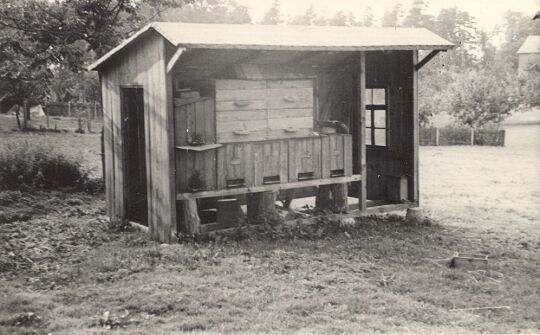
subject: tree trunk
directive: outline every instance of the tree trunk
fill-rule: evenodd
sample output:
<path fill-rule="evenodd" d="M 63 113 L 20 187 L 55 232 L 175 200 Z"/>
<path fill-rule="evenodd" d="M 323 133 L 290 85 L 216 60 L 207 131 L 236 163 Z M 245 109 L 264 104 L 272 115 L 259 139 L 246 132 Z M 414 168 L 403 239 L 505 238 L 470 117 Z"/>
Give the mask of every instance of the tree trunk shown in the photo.
<path fill-rule="evenodd" d="M 27 130 L 29 117 L 29 110 L 28 105 L 26 100 L 24 100 L 23 105 L 23 130 Z"/>
<path fill-rule="evenodd" d="M 275 208 L 276 193 L 272 191 L 267 191 L 269 192 L 251 193 L 246 195 L 247 213 L 248 221 L 253 224 L 257 223 L 261 223 L 266 221 L 271 220 L 276 216 L 277 212 Z"/>

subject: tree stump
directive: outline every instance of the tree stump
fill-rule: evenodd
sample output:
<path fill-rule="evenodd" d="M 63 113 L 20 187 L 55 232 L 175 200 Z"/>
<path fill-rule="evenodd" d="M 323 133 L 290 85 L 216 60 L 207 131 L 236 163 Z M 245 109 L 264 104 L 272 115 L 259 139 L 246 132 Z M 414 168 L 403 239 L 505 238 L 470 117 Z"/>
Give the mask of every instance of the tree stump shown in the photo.
<path fill-rule="evenodd" d="M 200 217 L 199 219 L 197 204 L 195 199 L 184 200 L 178 201 L 178 217 L 180 218 L 180 222 L 182 230 L 189 234 L 200 234 Z"/>
<path fill-rule="evenodd" d="M 327 209 L 335 213 L 346 213 L 348 210 L 348 187 L 346 183 L 342 184 L 323 185 L 319 186 L 317 195 L 316 200 L 316 208 L 323 210 Z"/>
<path fill-rule="evenodd" d="M 415 208 L 408 208 L 406 214 L 406 223 L 410 225 L 419 225 L 423 224 L 425 217 L 425 216 L 421 208 L 417 207 Z"/>
<path fill-rule="evenodd" d="M 277 213 L 276 208 L 275 210 L 276 193 L 272 191 L 267 191 L 269 192 L 251 193 L 246 195 L 247 214 L 248 220 L 252 224 L 265 222 L 263 221 L 267 220 L 271 220 L 276 217 Z"/>

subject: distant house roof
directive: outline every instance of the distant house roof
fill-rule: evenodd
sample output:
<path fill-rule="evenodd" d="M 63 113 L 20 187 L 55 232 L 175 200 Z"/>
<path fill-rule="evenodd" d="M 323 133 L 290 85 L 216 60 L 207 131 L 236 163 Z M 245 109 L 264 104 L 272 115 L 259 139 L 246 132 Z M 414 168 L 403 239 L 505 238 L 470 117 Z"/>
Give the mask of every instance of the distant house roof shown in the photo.
<path fill-rule="evenodd" d="M 519 49 L 517 53 L 519 54 L 530 53 L 540 53 L 540 35 L 529 35 Z"/>
<path fill-rule="evenodd" d="M 397 28 L 314 26 L 245 25 L 225 24 L 206 24 L 188 23 L 154 22 L 143 28 L 92 64 L 89 69 L 94 70 L 109 58 L 135 40 L 146 31 L 153 30 L 160 34 L 173 45 L 186 48 L 225 49 L 282 50 L 315 51 L 350 51 L 373 50 L 446 50 L 455 47 L 452 43 L 424 28 Z"/>

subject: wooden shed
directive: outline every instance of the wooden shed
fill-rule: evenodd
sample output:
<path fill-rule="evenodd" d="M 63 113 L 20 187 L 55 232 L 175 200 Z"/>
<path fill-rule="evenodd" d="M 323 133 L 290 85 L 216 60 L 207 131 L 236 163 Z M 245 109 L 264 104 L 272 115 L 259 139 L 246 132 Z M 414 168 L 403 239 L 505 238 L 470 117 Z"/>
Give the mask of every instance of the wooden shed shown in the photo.
<path fill-rule="evenodd" d="M 451 43 L 423 28 L 387 28 L 232 25 L 171 23 L 156 22 L 145 27 L 91 65 L 90 69 L 100 71 L 104 116 L 105 176 L 108 213 L 113 220 L 129 220 L 148 226 L 152 239 L 167 242 L 179 231 L 195 234 L 233 225 L 245 214 L 239 204 L 246 204 L 248 221 L 255 221 L 270 202 L 272 208 L 277 197 L 287 204 L 295 197 L 317 196 L 317 204 L 337 212 L 359 215 L 418 206 L 419 195 L 418 164 L 419 125 L 417 104 L 418 70 L 439 52 L 454 47 Z M 432 51 L 419 62 L 418 50 Z"/>

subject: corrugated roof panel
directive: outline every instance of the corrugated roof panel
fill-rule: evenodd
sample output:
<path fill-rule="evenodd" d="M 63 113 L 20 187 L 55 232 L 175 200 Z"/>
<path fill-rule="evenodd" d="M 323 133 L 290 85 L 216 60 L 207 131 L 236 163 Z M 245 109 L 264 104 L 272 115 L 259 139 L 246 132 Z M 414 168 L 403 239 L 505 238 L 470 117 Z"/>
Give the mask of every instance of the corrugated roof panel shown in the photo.
<path fill-rule="evenodd" d="M 540 53 L 540 35 L 530 35 L 532 36 L 528 36 L 517 52 L 518 54 L 529 53 Z"/>
<path fill-rule="evenodd" d="M 223 24 L 174 23 L 169 22 L 155 22 L 137 32 L 136 37 L 152 27 L 174 45 L 189 48 L 224 49 L 281 50 L 316 51 L 350 51 L 373 50 L 430 50 L 437 49 L 444 50 L 453 48 L 453 44 L 424 28 L 401 28 L 310 26 L 247 25 Z M 91 65 L 89 69 L 94 69 L 107 59 L 134 40 L 133 36 L 115 48 Z"/>

